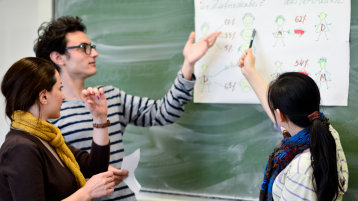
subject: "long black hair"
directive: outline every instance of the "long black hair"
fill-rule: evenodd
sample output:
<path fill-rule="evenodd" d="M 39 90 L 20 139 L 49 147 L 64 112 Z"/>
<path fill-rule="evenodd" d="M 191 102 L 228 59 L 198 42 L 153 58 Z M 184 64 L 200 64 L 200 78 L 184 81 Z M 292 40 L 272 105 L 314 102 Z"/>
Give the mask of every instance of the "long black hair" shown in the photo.
<path fill-rule="evenodd" d="M 336 147 L 335 140 L 329 130 L 329 123 L 327 118 L 310 121 L 308 117 L 311 114 L 316 111 L 320 112 L 320 93 L 318 87 L 312 78 L 304 74 L 296 72 L 289 72 L 281 74 L 275 81 L 270 84 L 268 92 L 268 103 L 272 113 L 275 117 L 274 109 L 278 109 L 291 121 L 298 126 L 302 127 L 306 127 L 310 126 L 310 141 L 311 163 L 313 170 L 313 177 L 316 184 L 315 189 L 319 201 L 325 201 L 336 200 L 339 189 L 343 191 L 339 183 L 337 167 Z"/>

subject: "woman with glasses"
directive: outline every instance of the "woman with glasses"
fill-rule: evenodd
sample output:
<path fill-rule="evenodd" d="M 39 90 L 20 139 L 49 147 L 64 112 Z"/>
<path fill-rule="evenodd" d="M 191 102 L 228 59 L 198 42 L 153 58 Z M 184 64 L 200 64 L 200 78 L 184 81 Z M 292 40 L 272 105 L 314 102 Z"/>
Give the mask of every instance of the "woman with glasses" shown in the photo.
<path fill-rule="evenodd" d="M 64 97 L 59 73 L 57 67 L 45 59 L 29 57 L 20 60 L 11 66 L 2 80 L 1 89 L 6 101 L 6 114 L 11 121 L 11 127 L 0 150 L 0 200 L 7 201 L 18 200 L 35 201 L 56 200 L 79 201 L 91 200 L 112 193 L 115 184 L 113 171 L 107 171 L 109 159 L 109 142 L 107 116 L 107 104 L 103 89 L 91 88 L 82 91 L 81 95 L 93 118 L 93 135 L 90 153 L 77 149 L 65 142 L 60 129 L 47 121 L 51 118 L 59 118 L 60 110 Z"/>

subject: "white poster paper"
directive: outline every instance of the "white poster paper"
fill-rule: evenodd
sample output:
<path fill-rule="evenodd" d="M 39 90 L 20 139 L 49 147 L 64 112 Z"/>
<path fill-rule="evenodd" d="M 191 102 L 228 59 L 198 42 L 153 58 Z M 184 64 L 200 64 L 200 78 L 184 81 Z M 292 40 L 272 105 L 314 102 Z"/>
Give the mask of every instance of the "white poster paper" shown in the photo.
<path fill-rule="evenodd" d="M 198 61 L 195 67 L 195 73 L 197 80 L 194 90 L 194 102 L 207 103 L 259 103 L 258 99 L 237 65 L 238 59 L 249 47 L 252 31 L 256 29 L 256 35 L 253 44 L 253 51 L 256 58 L 256 67 L 266 81 L 270 82 L 283 72 L 292 71 L 302 72 L 312 77 L 316 82 L 320 89 L 322 101 L 322 105 L 335 105 L 346 106 L 348 100 L 350 51 L 349 50 L 350 14 L 350 0 L 195 0 L 195 20 L 196 40 L 216 31 L 222 32 L 215 44 L 202 59 Z"/>

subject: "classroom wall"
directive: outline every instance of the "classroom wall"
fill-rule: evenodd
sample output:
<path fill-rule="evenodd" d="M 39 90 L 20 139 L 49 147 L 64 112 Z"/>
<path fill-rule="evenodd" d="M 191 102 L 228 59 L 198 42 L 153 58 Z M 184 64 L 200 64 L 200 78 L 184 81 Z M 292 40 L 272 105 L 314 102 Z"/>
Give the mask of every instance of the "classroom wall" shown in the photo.
<path fill-rule="evenodd" d="M 37 30 L 42 22 L 50 20 L 52 15 L 52 0 L 0 0 L 0 80 L 11 65 L 18 60 L 24 57 L 30 56 L 34 56 L 33 50 L 33 45 L 37 35 Z M 9 129 L 9 121 L 5 116 L 5 110 L 4 112 L 5 104 L 4 98 L 1 94 L 0 99 L 0 146 L 3 142 L 6 134 Z"/>

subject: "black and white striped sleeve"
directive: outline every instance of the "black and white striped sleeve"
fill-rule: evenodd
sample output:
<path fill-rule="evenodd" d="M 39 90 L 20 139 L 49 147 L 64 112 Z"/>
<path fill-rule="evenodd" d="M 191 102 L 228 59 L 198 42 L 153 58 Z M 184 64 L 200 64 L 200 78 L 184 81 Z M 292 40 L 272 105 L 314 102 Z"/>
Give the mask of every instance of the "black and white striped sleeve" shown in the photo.
<path fill-rule="evenodd" d="M 169 90 L 166 95 L 159 100 L 153 100 L 149 98 L 145 97 L 133 96 L 121 91 L 121 97 L 123 116 L 128 123 L 140 126 L 145 126 L 164 125 L 173 123 L 183 114 L 184 110 L 184 105 L 189 102 L 192 98 L 193 90 L 195 81 L 195 77 L 190 81 L 185 79 L 180 71 L 179 71 L 174 83 Z"/>

